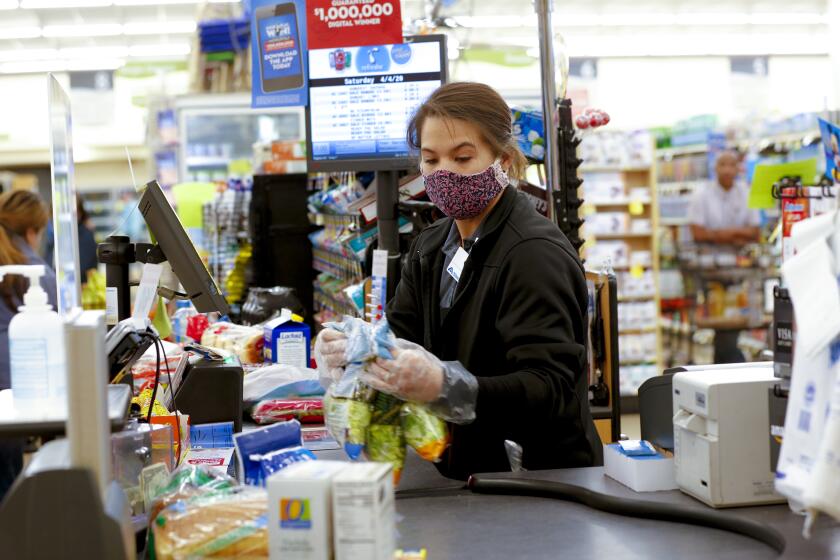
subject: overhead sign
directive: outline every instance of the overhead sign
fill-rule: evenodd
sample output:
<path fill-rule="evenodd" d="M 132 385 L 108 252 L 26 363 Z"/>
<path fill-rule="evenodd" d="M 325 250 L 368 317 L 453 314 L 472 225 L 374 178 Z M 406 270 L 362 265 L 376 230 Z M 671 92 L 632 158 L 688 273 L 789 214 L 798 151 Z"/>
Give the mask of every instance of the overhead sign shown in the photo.
<path fill-rule="evenodd" d="M 307 43 L 306 25 L 300 25 L 305 21 L 306 5 L 305 0 L 289 0 L 279 3 L 275 0 L 254 0 L 251 19 L 252 53 L 252 108 L 307 105 L 307 70 L 305 66 Z"/>
<path fill-rule="evenodd" d="M 319 49 L 390 44 L 402 43 L 402 24 L 400 0 L 308 0 L 307 5 L 307 21 L 309 41 L 308 45 L 310 49 Z"/>

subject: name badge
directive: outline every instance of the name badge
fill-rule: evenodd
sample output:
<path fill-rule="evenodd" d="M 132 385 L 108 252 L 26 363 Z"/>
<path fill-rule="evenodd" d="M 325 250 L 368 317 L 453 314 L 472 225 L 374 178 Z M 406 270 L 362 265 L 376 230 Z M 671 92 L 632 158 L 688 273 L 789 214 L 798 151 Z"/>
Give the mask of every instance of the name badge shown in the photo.
<path fill-rule="evenodd" d="M 464 265 L 469 255 L 463 248 L 459 247 L 447 269 L 447 272 L 458 282 L 462 273 Z"/>

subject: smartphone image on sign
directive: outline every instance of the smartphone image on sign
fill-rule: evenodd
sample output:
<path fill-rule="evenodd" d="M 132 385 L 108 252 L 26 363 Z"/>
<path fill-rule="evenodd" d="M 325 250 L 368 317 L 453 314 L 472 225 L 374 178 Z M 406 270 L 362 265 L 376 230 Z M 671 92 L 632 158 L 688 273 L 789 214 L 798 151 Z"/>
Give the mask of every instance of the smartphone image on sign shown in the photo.
<path fill-rule="evenodd" d="M 302 87 L 303 83 L 302 51 L 299 38 L 297 15 L 294 3 L 284 3 L 273 6 L 263 6 L 256 10 L 257 25 L 259 34 L 261 83 L 262 91 L 266 93 Z"/>

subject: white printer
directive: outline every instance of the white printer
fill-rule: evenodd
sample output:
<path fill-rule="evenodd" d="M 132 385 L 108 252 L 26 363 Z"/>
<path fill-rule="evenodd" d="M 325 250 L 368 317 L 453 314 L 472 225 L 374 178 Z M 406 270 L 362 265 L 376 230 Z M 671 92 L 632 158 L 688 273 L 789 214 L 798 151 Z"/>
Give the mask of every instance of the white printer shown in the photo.
<path fill-rule="evenodd" d="M 676 481 L 682 491 L 713 507 L 724 507 L 785 502 L 784 498 L 774 492 L 774 474 L 771 469 L 768 392 L 778 380 L 774 376 L 772 363 L 747 367 L 712 366 L 706 370 L 701 367 L 675 374 L 673 378 L 674 442 Z"/>

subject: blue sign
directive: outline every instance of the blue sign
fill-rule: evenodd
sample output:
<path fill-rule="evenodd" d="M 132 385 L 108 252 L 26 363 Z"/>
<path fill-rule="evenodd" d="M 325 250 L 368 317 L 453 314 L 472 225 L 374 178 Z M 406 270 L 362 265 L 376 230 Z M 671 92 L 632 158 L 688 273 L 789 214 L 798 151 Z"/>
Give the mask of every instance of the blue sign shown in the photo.
<path fill-rule="evenodd" d="M 393 61 L 397 64 L 405 64 L 409 62 L 412 54 L 411 45 L 406 43 L 401 44 L 397 44 L 392 46 L 391 51 L 391 57 Z"/>
<path fill-rule="evenodd" d="M 826 162 L 825 175 L 836 183 L 840 183 L 840 127 L 822 119 L 819 119 L 819 125 Z"/>
<path fill-rule="evenodd" d="M 390 58 L 388 50 L 386 46 L 370 46 L 359 48 L 356 61 L 356 67 L 358 72 L 363 73 L 386 73 L 390 68 Z"/>
<path fill-rule="evenodd" d="M 253 0 L 251 8 L 252 74 L 252 107 L 304 106 L 308 103 L 307 70 L 305 66 L 307 49 L 305 0 Z"/>

